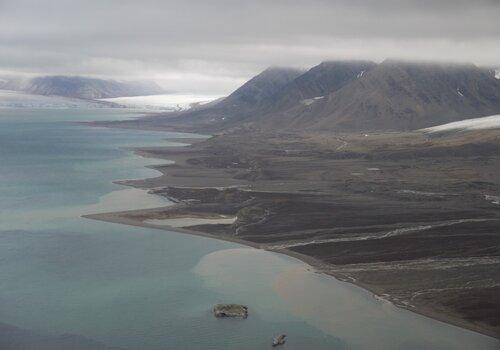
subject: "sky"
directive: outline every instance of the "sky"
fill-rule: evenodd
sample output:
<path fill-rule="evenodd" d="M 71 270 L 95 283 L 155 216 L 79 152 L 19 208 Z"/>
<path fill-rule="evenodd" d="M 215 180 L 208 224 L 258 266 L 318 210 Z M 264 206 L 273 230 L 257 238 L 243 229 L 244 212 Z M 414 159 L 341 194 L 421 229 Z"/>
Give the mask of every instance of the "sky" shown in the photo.
<path fill-rule="evenodd" d="M 195 93 L 226 94 L 268 66 L 289 66 L 307 68 L 326 60 L 345 59 L 369 59 L 379 62 L 387 58 L 472 62 L 479 65 L 500 67 L 500 0 L 220 0 L 0 0 L 0 74 L 45 75 L 49 74 L 84 75 L 117 79 L 152 79 L 171 91 Z"/>

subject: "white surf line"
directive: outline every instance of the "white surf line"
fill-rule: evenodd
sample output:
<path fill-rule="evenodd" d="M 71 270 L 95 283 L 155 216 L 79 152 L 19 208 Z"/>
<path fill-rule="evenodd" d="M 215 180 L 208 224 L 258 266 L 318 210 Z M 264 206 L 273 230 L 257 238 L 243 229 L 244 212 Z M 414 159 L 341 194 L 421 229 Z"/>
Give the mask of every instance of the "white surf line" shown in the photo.
<path fill-rule="evenodd" d="M 370 235 L 342 238 L 319 239 L 303 242 L 287 243 L 279 245 L 274 245 L 266 246 L 266 249 L 271 250 L 277 250 L 309 245 L 316 244 L 321 244 L 337 242 L 356 241 L 370 240 L 381 239 L 396 236 L 427 230 L 437 227 L 442 227 L 469 222 L 481 222 L 495 220 L 500 220 L 500 219 L 461 219 L 459 220 L 452 220 L 433 225 L 429 224 L 410 227 L 401 228 L 389 231 L 382 234 Z"/>

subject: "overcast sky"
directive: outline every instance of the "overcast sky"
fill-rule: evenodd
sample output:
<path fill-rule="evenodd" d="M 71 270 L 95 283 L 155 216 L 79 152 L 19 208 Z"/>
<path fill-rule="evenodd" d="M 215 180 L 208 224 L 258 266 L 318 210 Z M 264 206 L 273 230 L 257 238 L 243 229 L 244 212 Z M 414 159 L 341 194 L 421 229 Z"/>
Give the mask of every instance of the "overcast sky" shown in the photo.
<path fill-rule="evenodd" d="M 211 93 L 227 93 L 248 78 L 270 65 L 312 66 L 324 60 L 353 58 L 380 61 L 388 57 L 395 58 L 469 61 L 481 65 L 500 66 L 500 0 L 214 0 L 0 0 L 0 73 L 89 75 L 122 79 L 154 79 L 171 90 Z"/>

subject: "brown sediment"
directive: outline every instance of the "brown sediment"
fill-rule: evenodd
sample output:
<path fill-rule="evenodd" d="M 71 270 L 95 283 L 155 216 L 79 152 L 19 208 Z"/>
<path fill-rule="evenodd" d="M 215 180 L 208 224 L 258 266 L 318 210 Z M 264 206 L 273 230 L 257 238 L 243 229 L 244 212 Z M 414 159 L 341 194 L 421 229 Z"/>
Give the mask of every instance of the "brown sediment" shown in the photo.
<path fill-rule="evenodd" d="M 119 181 L 123 184 L 148 189 L 153 193 L 175 199 L 178 204 L 162 208 L 90 215 L 85 217 L 99 220 L 191 234 L 234 242 L 295 257 L 323 272 L 381 295 L 400 307 L 449 323 L 495 337 L 500 338 L 500 302 L 495 295 L 500 295 L 500 206 L 485 200 L 485 194 L 494 195 L 500 193 L 500 155 L 487 151 L 495 148 L 499 139 L 499 134 L 481 135 L 480 142 L 471 134 L 462 137 L 450 136 L 431 140 L 421 133 L 373 134 L 367 139 L 364 135 L 274 134 L 245 132 L 220 135 L 188 147 L 144 148 L 135 151 L 142 156 L 173 160 L 174 164 L 152 166 L 163 174 L 159 177 L 141 180 Z M 239 217 L 233 225 L 211 224 L 181 228 L 145 223 L 144 220 L 181 217 L 214 217 L 214 215 L 231 215 Z"/>
<path fill-rule="evenodd" d="M 298 253 L 287 249 L 275 250 L 268 250 L 264 245 L 230 236 L 224 236 L 216 235 L 201 231 L 177 227 L 171 227 L 164 225 L 159 225 L 151 224 L 138 220 L 127 217 L 127 212 L 116 212 L 114 213 L 107 213 L 84 215 L 83 217 L 96 220 L 113 223 L 124 224 L 134 226 L 188 234 L 208 238 L 226 241 L 243 245 L 258 249 L 262 249 L 277 253 L 286 255 L 297 259 L 314 268 L 316 272 L 325 274 L 333 277 L 341 281 L 351 283 L 355 285 L 371 292 L 375 295 L 380 295 L 385 294 L 383 289 L 377 288 L 377 286 L 365 284 L 341 272 L 334 269 L 329 265 L 313 257 Z M 438 312 L 432 308 L 423 306 L 413 307 L 402 304 L 397 300 L 392 299 L 390 295 L 385 295 L 386 300 L 397 306 L 430 318 L 454 325 L 486 335 L 493 337 L 499 338 L 498 333 L 489 330 L 479 325 L 475 325 L 466 321 L 458 315 L 444 312 Z"/>

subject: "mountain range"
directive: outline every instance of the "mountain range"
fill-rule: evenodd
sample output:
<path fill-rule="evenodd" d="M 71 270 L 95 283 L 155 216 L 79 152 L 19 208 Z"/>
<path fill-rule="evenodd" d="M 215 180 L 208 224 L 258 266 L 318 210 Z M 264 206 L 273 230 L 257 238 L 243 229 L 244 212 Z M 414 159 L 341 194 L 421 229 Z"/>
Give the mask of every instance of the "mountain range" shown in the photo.
<path fill-rule="evenodd" d="M 500 281 L 499 211 L 500 191 L 500 82 L 493 71 L 470 64 L 453 64 L 388 60 L 378 64 L 365 61 L 338 61 L 324 62 L 306 71 L 287 68 L 270 68 L 248 81 L 224 99 L 200 106 L 195 110 L 159 114 L 123 121 L 95 122 L 91 125 L 142 129 L 187 131 L 215 135 L 183 147 L 141 147 L 141 156 L 172 160 L 175 164 L 154 166 L 162 175 L 153 178 L 122 182 L 176 200 L 180 204 L 169 207 L 92 216 L 100 220 L 143 225 L 146 219 L 181 217 L 192 215 L 230 215 L 237 218 L 231 225 L 199 225 L 189 227 L 194 231 L 229 240 L 239 239 L 268 250 L 312 258 L 322 270 L 368 289 L 401 307 L 497 337 L 500 333 Z"/>
<path fill-rule="evenodd" d="M 246 126 L 287 131 L 307 130 L 338 131 L 390 131 L 413 130 L 465 119 L 500 114 L 500 81 L 493 70 L 480 68 L 472 64 L 455 64 L 428 62 L 409 62 L 393 60 L 386 60 L 379 64 L 367 61 L 338 61 L 324 62 L 305 72 L 288 68 L 270 68 L 250 80 L 223 100 L 199 110 L 157 117 L 155 123 L 176 127 L 191 127 L 212 131 L 218 131 Z"/>
<path fill-rule="evenodd" d="M 0 89 L 5 90 L 19 91 L 37 95 L 54 96 L 59 96 L 84 99 L 98 99 L 119 97 L 132 96 L 152 95 L 164 93 L 165 91 L 155 83 L 150 81 L 120 81 L 74 76 L 42 76 L 30 78 L 18 78 L 20 77 L 0 79 Z"/>

